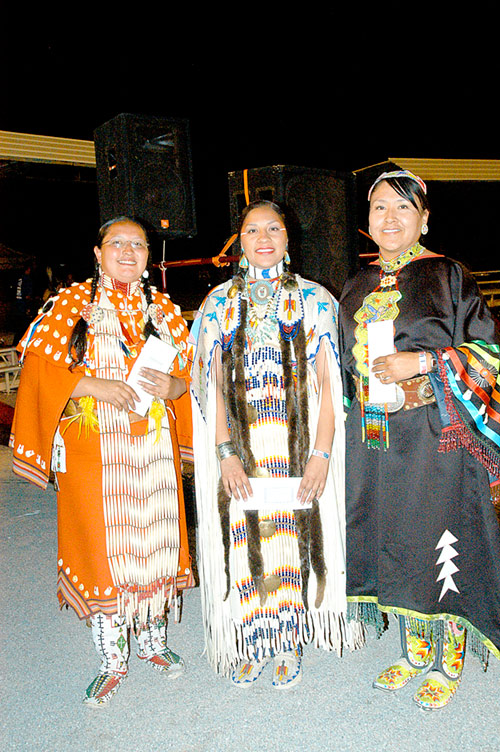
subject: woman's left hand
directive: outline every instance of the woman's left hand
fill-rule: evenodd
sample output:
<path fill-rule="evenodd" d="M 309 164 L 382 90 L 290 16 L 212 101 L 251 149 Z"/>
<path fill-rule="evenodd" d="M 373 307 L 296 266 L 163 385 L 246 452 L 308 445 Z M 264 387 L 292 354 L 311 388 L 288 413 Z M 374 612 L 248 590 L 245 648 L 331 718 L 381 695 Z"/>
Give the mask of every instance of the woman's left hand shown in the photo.
<path fill-rule="evenodd" d="M 376 358 L 373 362 L 372 372 L 385 384 L 389 384 L 412 378 L 420 373 L 419 353 L 415 352 L 399 352 Z"/>
<path fill-rule="evenodd" d="M 297 497 L 302 503 L 310 502 L 321 496 L 324 490 L 326 482 L 329 464 L 329 460 L 312 455 L 308 461 L 305 468 L 302 480 L 299 487 Z"/>
<path fill-rule="evenodd" d="M 186 391 L 186 381 L 181 378 L 169 375 L 155 369 L 147 368 L 142 368 L 139 375 L 148 380 L 138 382 L 144 391 L 156 398 L 167 400 L 175 400 L 182 396 Z"/>

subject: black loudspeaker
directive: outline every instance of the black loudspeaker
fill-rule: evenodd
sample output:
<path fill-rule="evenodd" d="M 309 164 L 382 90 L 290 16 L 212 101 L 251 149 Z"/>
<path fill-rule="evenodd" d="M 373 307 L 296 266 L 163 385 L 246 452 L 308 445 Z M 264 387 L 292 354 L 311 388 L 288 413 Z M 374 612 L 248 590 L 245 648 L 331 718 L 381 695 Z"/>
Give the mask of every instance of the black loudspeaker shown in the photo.
<path fill-rule="evenodd" d="M 351 173 L 341 173 L 329 170 L 279 165 L 247 170 L 248 193 L 250 202 L 259 199 L 271 200 L 282 206 L 287 214 L 291 240 L 296 236 L 291 246 L 292 254 L 291 270 L 299 272 L 302 276 L 322 284 L 338 298 L 346 278 L 357 270 L 359 257 L 356 212 L 355 176 Z M 243 171 L 229 172 L 230 209 L 232 230 L 236 231 L 240 214 L 246 204 Z"/>
<path fill-rule="evenodd" d="M 122 113 L 97 128 L 94 133 L 100 214 L 102 224 L 117 215 L 127 215 L 143 221 L 148 228 L 164 238 L 191 237 L 196 234 L 196 226 L 189 127 L 187 120 Z"/>

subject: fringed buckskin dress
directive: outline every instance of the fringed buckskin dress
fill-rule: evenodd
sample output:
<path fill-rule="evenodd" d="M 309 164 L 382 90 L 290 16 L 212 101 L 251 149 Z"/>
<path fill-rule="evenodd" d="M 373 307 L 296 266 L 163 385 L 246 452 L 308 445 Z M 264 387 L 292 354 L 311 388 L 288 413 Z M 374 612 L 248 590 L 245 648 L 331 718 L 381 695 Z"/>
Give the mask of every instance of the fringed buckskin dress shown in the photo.
<path fill-rule="evenodd" d="M 194 452 L 199 529 L 199 564 L 207 657 L 215 670 L 226 676 L 241 659 L 259 660 L 313 641 L 319 646 L 341 652 L 342 645 L 352 647 L 356 638 L 346 622 L 344 539 L 344 434 L 337 342 L 336 303 L 326 290 L 316 284 L 287 273 L 286 280 L 274 280 L 274 290 L 266 306 L 254 310 L 247 277 L 238 276 L 213 290 L 207 297 L 191 330 L 196 346 L 192 375 Z M 335 413 L 335 434 L 325 491 L 309 515 L 301 511 L 245 512 L 244 502 L 228 499 L 218 487 L 219 473 L 215 439 L 216 399 L 215 356 L 222 351 L 223 392 L 232 439 L 249 478 L 300 476 L 314 444 L 320 400 L 315 360 L 320 347 L 325 347 Z"/>

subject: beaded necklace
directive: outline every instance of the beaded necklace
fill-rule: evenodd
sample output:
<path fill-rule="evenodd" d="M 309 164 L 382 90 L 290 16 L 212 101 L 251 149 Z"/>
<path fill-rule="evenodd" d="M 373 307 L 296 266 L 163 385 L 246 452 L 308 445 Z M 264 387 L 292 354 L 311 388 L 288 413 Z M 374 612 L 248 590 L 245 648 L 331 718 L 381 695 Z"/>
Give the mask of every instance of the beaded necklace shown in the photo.
<path fill-rule="evenodd" d="M 362 305 L 354 315 L 357 325 L 354 332 L 356 342 L 352 350 L 356 363 L 357 370 L 360 375 L 359 395 L 362 423 L 362 440 L 366 443 L 368 448 L 387 448 L 389 444 L 388 423 L 388 406 L 369 402 L 368 340 L 367 324 L 373 322 L 396 319 L 399 314 L 398 303 L 402 296 L 398 286 L 398 275 L 403 268 L 424 253 L 426 249 L 417 243 L 393 259 L 386 261 L 379 255 L 380 270 L 379 283 L 375 289 L 364 298 Z"/>
<path fill-rule="evenodd" d="M 248 303 L 248 313 L 247 336 L 251 344 L 264 344 L 271 339 L 273 334 L 277 327 L 276 308 L 276 293 L 279 287 L 284 267 L 282 261 L 268 269 L 261 269 L 250 265 L 246 278 L 246 296 Z"/>
<path fill-rule="evenodd" d="M 141 282 L 142 281 L 138 280 L 131 282 L 122 282 L 101 271 L 100 284 L 104 288 L 117 291 L 121 293 L 125 296 L 130 297 L 140 290 Z"/>

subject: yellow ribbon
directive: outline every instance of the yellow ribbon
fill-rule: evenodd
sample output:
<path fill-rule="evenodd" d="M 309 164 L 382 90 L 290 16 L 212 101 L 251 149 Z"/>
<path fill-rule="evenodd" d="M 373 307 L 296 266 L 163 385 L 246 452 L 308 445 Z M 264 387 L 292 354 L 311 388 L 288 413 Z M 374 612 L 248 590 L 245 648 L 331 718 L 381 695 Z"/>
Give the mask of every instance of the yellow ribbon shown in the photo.
<path fill-rule="evenodd" d="M 166 411 L 163 403 L 157 399 L 153 399 L 153 401 L 149 410 L 149 416 L 153 419 L 155 423 L 156 437 L 154 442 L 155 444 L 159 442 L 161 434 L 161 430 L 162 420 L 166 413 Z"/>
<path fill-rule="evenodd" d="M 73 421 L 78 421 L 78 437 L 79 439 L 83 427 L 85 430 L 85 438 L 88 438 L 90 429 L 95 432 L 99 432 L 99 425 L 97 416 L 94 410 L 94 398 L 91 396 L 80 397 L 78 401 L 81 411 L 72 416 L 66 423 L 66 424 L 61 432 L 62 436 L 69 426 Z"/>

